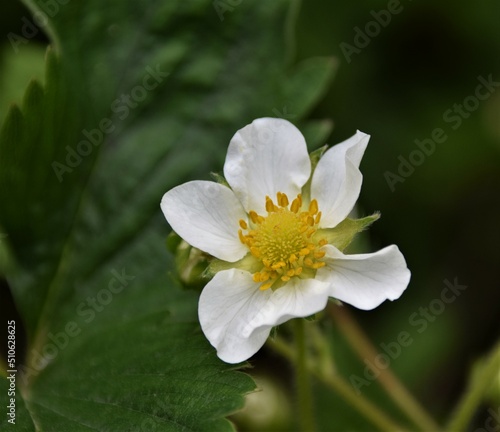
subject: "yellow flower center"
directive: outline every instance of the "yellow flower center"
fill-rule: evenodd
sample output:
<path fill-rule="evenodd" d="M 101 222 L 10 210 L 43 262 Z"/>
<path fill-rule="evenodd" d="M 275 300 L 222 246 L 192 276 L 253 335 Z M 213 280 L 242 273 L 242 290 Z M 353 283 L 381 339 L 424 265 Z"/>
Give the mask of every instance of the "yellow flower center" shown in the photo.
<path fill-rule="evenodd" d="M 243 244 L 247 245 L 252 255 L 262 263 L 261 270 L 253 274 L 254 281 L 264 283 L 260 286 L 260 290 L 266 290 L 278 282 L 286 283 L 293 277 L 311 277 L 311 273 L 324 266 L 325 262 L 321 260 L 326 253 L 319 249 L 328 242 L 324 239 L 316 239 L 314 235 L 321 218 L 316 199 L 312 200 L 307 211 L 301 211 L 303 203 L 300 193 L 290 204 L 286 193 L 277 192 L 277 206 L 270 197 L 266 196 L 266 206 L 267 216 L 262 216 L 253 211 L 249 212 L 251 227 L 245 221 L 240 220 L 239 238 Z"/>

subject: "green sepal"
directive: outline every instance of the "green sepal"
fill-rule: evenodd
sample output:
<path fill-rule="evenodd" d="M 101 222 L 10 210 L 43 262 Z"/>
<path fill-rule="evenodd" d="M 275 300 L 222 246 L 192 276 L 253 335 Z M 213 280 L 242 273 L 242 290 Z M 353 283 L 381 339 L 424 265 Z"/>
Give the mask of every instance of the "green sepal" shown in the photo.
<path fill-rule="evenodd" d="M 343 303 L 339 300 L 332 297 L 329 297 L 328 302 L 334 304 L 338 306 L 343 306 Z"/>
<path fill-rule="evenodd" d="M 174 255 L 175 267 L 180 280 L 183 284 L 185 286 L 190 288 L 199 286 L 202 281 L 205 272 L 209 262 L 209 257 L 207 254 L 200 250 L 191 246 L 173 231 L 167 236 L 166 244 L 169 251 Z"/>
<path fill-rule="evenodd" d="M 218 272 L 231 269 L 236 268 L 247 271 L 253 274 L 258 271 L 262 268 L 262 263 L 249 253 L 247 255 L 238 261 L 234 262 L 229 262 L 221 260 L 214 258 L 209 264 L 205 271 L 203 276 L 210 278 L 214 276 Z"/>
<path fill-rule="evenodd" d="M 343 251 L 352 241 L 357 234 L 370 226 L 374 222 L 380 218 L 380 213 L 377 212 L 372 215 L 359 219 L 351 219 L 347 218 L 335 227 L 327 229 L 321 229 L 315 234 L 320 238 L 324 238 L 331 244 L 341 251 Z"/>
<path fill-rule="evenodd" d="M 182 241 L 182 239 L 178 234 L 173 231 L 171 231 L 167 237 L 166 242 L 167 250 L 173 254 L 175 255 L 178 247 Z"/>
<path fill-rule="evenodd" d="M 302 197 L 304 202 L 308 202 L 311 198 L 311 184 L 314 172 L 317 165 L 319 161 L 328 148 L 328 144 L 321 147 L 310 153 L 309 158 L 310 156 L 311 168 L 311 174 L 307 182 L 302 189 Z"/>
<path fill-rule="evenodd" d="M 230 187 L 226 179 L 220 174 L 215 172 L 211 172 L 210 175 L 215 182 L 219 184 L 221 184 L 225 186 Z"/>
<path fill-rule="evenodd" d="M 326 144 L 312 152 L 309 155 L 311 163 L 311 174 L 310 178 L 312 178 L 312 175 L 319 161 L 324 154 L 328 148 L 329 146 Z"/>

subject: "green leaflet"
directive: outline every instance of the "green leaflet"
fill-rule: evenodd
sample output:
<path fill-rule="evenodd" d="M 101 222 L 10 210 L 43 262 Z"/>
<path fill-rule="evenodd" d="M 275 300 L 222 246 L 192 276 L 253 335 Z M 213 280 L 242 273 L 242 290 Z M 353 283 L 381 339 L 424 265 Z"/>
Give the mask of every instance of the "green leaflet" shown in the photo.
<path fill-rule="evenodd" d="M 295 85 L 282 77 L 289 75 L 284 34 L 289 0 L 242 4 L 224 15 L 222 23 L 210 0 L 172 1 L 91 0 L 84 2 L 55 2 L 57 9 L 52 11 L 48 31 L 54 44 L 46 56 L 44 85 L 34 80 L 28 87 L 20 106 L 11 107 L 0 132 L 0 202 L 7 203 L 0 213 L 2 231 L 1 264 L 23 322 L 28 341 L 26 358 L 22 359 L 17 379 L 18 401 L 17 421 L 22 430 L 61 431 L 101 431 L 146 430 L 169 431 L 225 431 L 233 428 L 223 417 L 243 406 L 243 395 L 255 388 L 251 379 L 220 361 L 198 327 L 196 292 L 182 290 L 176 276 L 174 259 L 164 248 L 168 227 L 159 208 L 162 194 L 172 187 L 190 179 L 205 178 L 210 170 L 219 169 L 231 136 L 241 127 L 258 117 L 277 115 L 273 110 L 282 108 Z M 313 96 L 305 100 L 301 112 L 313 104 L 324 89 L 326 77 L 309 85 Z M 47 8 L 48 1 L 30 1 L 31 10 Z M 253 57 L 257 51 L 259 58 L 249 63 L 241 60 Z"/>

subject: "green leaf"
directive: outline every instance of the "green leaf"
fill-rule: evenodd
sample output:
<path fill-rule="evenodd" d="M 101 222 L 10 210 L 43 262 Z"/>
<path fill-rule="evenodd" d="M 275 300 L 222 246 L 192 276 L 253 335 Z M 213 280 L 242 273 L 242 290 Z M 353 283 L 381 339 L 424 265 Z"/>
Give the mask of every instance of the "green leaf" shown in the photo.
<path fill-rule="evenodd" d="M 172 326 L 173 317 L 177 315 L 173 311 L 170 316 L 160 313 L 135 320 L 123 325 L 102 326 L 73 341 L 59 355 L 57 364 L 50 364 L 34 382 L 28 405 L 38 424 L 48 431 L 97 429 L 102 430 L 126 430 L 131 427 L 135 430 L 232 430 L 222 416 L 238 409 L 243 403 L 242 395 L 254 388 L 250 380 L 242 374 L 227 371 L 227 367 L 214 357 L 204 340 L 189 322 L 178 322 Z M 76 363 L 80 366 L 78 371 L 73 370 Z M 60 344 L 64 344 L 64 338 L 60 337 Z M 113 353 L 110 358 L 103 353 Z M 190 337 L 190 343 L 186 343 L 186 337 Z M 87 360 L 81 363 L 82 355 Z"/>
<path fill-rule="evenodd" d="M 36 430 L 32 419 L 25 405 L 25 403 L 18 390 L 14 396 L 10 394 L 11 387 L 10 386 L 10 380 L 3 376 L 0 376 L 0 399 L 2 402 L 2 407 L 4 411 L 0 421 L 0 430 L 5 431 L 13 430 L 26 432 Z M 11 400 L 12 396 L 14 399 L 14 404 Z"/>
<path fill-rule="evenodd" d="M 358 219 L 351 219 L 347 218 L 335 227 L 330 229 L 324 229 L 318 230 L 317 237 L 324 238 L 331 244 L 342 251 L 349 245 L 357 234 L 370 226 L 374 222 L 380 218 L 380 213 L 374 213 L 373 215 Z"/>
<path fill-rule="evenodd" d="M 47 53 L 44 85 L 35 80 L 27 88 L 21 107 L 12 106 L 0 130 L 0 202 L 7 203 L 0 213 L 0 225 L 7 236 L 0 258 L 22 322 L 18 322 L 19 338 L 25 329 L 28 345 L 24 359 L 18 351 L 19 369 L 17 384 L 20 396 L 17 422 L 26 430 L 59 431 L 189 430 L 214 431 L 233 429 L 223 417 L 243 406 L 243 395 L 255 388 L 251 378 L 222 363 L 202 334 L 197 319 L 197 293 L 181 289 L 175 275 L 175 260 L 165 247 L 168 227 L 159 208 L 161 197 L 170 188 L 189 179 L 205 177 L 212 169 L 220 169 L 231 135 L 255 118 L 269 115 L 293 93 L 299 95 L 300 79 L 287 80 L 285 29 L 290 1 L 244 2 L 226 14 L 221 23 L 211 0 L 169 1 L 91 0 L 84 2 L 54 2 L 48 32 L 55 44 Z M 47 8 L 49 1 L 27 1 L 33 10 Z M 317 83 L 309 89 L 318 92 Z"/>
<path fill-rule="evenodd" d="M 290 104 L 292 114 L 301 117 L 308 113 L 325 93 L 329 86 L 337 66 L 337 62 L 334 58 L 326 57 L 318 57 L 316 58 L 306 59 L 296 66 L 291 75 L 286 88 L 286 96 Z"/>
<path fill-rule="evenodd" d="M 309 121 L 300 128 L 306 140 L 309 149 L 312 150 L 316 149 L 321 146 L 325 145 L 328 138 L 333 129 L 333 122 L 330 120 L 317 120 L 313 121 Z"/>
<path fill-rule="evenodd" d="M 44 48 L 33 43 L 23 47 L 18 53 L 13 49 L 4 50 L 0 65 L 0 75 L 2 78 L 0 81 L 0 119 L 4 118 L 11 104 L 20 104 L 22 100 L 25 88 L 31 80 L 41 80 L 44 72 L 44 60 L 45 52 Z"/>

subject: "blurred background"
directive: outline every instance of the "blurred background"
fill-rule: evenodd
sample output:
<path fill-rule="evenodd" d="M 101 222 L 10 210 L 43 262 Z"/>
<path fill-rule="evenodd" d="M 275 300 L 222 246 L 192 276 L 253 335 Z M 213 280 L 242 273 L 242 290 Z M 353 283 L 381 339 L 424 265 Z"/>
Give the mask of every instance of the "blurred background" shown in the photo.
<path fill-rule="evenodd" d="M 413 341 L 391 364 L 392 369 L 432 414 L 442 421 L 457 401 L 477 360 L 491 349 L 500 333 L 500 294 L 498 272 L 500 233 L 498 228 L 500 209 L 500 85 L 500 30 L 498 26 L 499 0 L 486 0 L 480 3 L 423 0 L 336 2 L 310 0 L 303 3 L 297 16 L 295 61 L 315 56 L 335 57 L 337 70 L 329 91 L 309 117 L 332 120 L 335 126 L 327 143 L 334 144 L 348 138 L 358 129 L 371 135 L 370 145 L 361 164 L 364 180 L 358 211 L 363 216 L 380 210 L 382 217 L 350 252 L 373 251 L 394 243 L 404 252 L 413 278 L 403 297 L 395 303 L 387 302 L 373 312 L 351 310 L 377 347 L 395 341 L 402 330 L 410 333 Z M 248 410 L 234 418 L 241 430 L 290 430 L 293 401 L 288 396 L 293 388 L 288 365 L 266 348 L 256 356 L 251 373 L 260 378 L 259 384 L 271 398 L 250 402 Z M 3 44 L 0 48 L 0 114 L 3 118 L 9 103 L 20 99 L 30 77 L 42 76 L 44 49 L 49 40 L 40 30 L 25 49 L 33 55 L 23 56 L 23 65 L 8 55 L 13 50 L 6 35 L 19 31 L 26 11 L 18 1 L 8 6 L 3 6 L 0 24 Z M 346 403 L 317 384 L 314 392 L 320 430 L 370 430 L 370 426 Z M 364 364 L 354 356 L 332 323 L 323 325 L 331 338 L 338 368 L 346 376 L 363 374 Z M 375 383 L 363 389 L 363 393 L 400 418 L 396 409 Z M 466 286 L 454 300 L 446 304 L 439 300 L 447 284 Z M 474 427 L 483 427 L 487 412 L 486 404 L 474 420 Z M 286 117 L 293 122 L 294 106 L 286 105 Z M 428 155 L 418 148 L 417 142 L 427 142 Z"/>
<path fill-rule="evenodd" d="M 296 50 L 299 59 L 314 56 L 334 56 L 339 66 L 329 91 L 310 117 L 333 119 L 334 128 L 328 143 L 335 144 L 349 137 L 358 129 L 372 136 L 361 165 L 364 179 L 358 210 L 363 216 L 379 209 L 383 215 L 369 230 L 357 252 L 374 251 L 395 242 L 405 254 L 412 276 L 409 288 L 396 303 L 387 302 L 371 312 L 352 310 L 376 346 L 396 341 L 399 333 L 406 330 L 414 340 L 391 364 L 392 369 L 436 418 L 444 419 L 465 389 L 468 375 L 476 360 L 489 352 L 500 333 L 500 282 L 497 276 L 500 239 L 500 86 L 484 101 L 474 102 L 479 76 L 500 82 L 500 30 L 498 26 L 500 1 L 488 1 L 478 4 L 464 2 L 400 1 L 387 27 L 367 26 L 392 2 L 331 2 L 312 0 L 303 3 L 298 17 Z M 333 424 L 342 415 L 353 430 L 370 430 L 340 399 L 331 402 L 320 387 L 316 398 L 323 425 Z M 363 363 L 351 358 L 342 338 L 333 331 L 335 355 L 345 376 L 356 374 L 362 377 Z M 419 149 L 414 140 L 429 140 L 437 127 L 448 137 L 435 143 L 435 151 L 421 160 L 411 153 Z M 446 280 L 468 286 L 457 298 L 443 309 L 438 305 Z M 378 402 L 386 398 L 375 384 L 362 390 Z M 262 367 L 272 376 L 275 357 L 263 360 Z M 475 420 L 475 428 L 484 426 L 487 406 Z M 343 406 L 332 419 L 332 404 Z M 400 167 L 402 158 L 414 168 Z M 430 319 L 426 318 L 420 308 L 428 308 Z M 424 319 L 429 325 L 417 324 L 416 319 Z"/>

